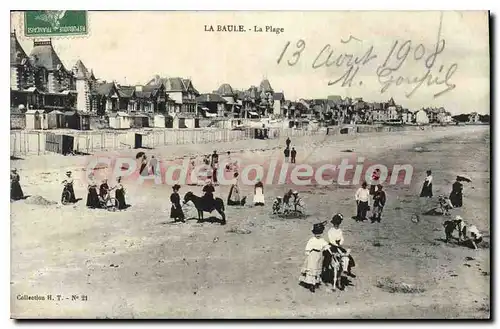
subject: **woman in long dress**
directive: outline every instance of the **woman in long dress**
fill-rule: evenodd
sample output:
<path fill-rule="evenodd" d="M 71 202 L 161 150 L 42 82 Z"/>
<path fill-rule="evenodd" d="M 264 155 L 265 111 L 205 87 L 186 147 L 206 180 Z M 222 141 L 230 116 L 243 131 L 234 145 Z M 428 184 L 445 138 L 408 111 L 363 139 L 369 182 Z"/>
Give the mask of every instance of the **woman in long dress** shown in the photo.
<path fill-rule="evenodd" d="M 117 184 L 114 189 L 115 189 L 115 199 L 117 200 L 118 204 L 118 209 L 120 210 L 128 208 L 125 200 L 125 190 L 122 184 L 121 183 L 122 178 L 118 176 L 117 180 Z"/>
<path fill-rule="evenodd" d="M 457 179 L 452 186 L 452 190 L 449 198 L 453 206 L 453 207 L 457 208 L 462 207 L 463 203 L 463 193 L 462 195 L 463 188 L 463 184 L 459 182 L 459 178 L 457 176 Z"/>
<path fill-rule="evenodd" d="M 233 178 L 230 189 L 227 201 L 227 204 L 231 206 L 236 205 L 244 205 L 245 203 L 246 197 L 240 198 L 240 195 L 238 183 L 238 178 L 239 174 L 238 173 L 234 173 Z"/>
<path fill-rule="evenodd" d="M 433 179 L 431 174 L 433 173 L 429 170 L 425 173 L 427 173 L 427 177 L 425 179 L 421 192 L 420 197 L 423 197 L 432 198 L 433 194 L 432 189 L 432 181 Z"/>
<path fill-rule="evenodd" d="M 10 176 L 11 190 L 11 200 L 19 200 L 25 197 L 24 196 L 22 189 L 20 185 L 20 177 L 16 169 L 12 169 L 11 172 Z"/>
<path fill-rule="evenodd" d="M 176 184 L 173 187 L 173 192 L 170 197 L 171 204 L 173 205 L 171 207 L 170 218 L 175 220 L 173 221 L 175 222 L 180 221 L 184 222 L 185 217 L 182 208 L 180 201 L 180 197 L 178 192 L 180 188 L 180 185 Z"/>
<path fill-rule="evenodd" d="M 253 199 L 255 207 L 256 206 L 264 206 L 265 202 L 264 193 L 263 183 L 259 180 L 258 180 L 254 188 L 254 199 Z"/>
<path fill-rule="evenodd" d="M 321 237 L 325 228 L 325 223 L 319 223 L 314 225 L 312 230 L 313 236 L 308 241 L 306 245 L 305 252 L 306 258 L 302 267 L 299 282 L 300 285 L 308 289 L 312 292 L 314 292 L 321 282 L 321 276 L 323 268 L 324 254 L 322 253 L 330 247 L 327 241 Z"/>
<path fill-rule="evenodd" d="M 86 206 L 89 208 L 93 209 L 101 207 L 100 206 L 99 201 L 99 197 L 97 191 L 97 183 L 95 182 L 94 175 L 90 174 L 88 180 L 89 178 L 88 185 L 88 190 Z"/>

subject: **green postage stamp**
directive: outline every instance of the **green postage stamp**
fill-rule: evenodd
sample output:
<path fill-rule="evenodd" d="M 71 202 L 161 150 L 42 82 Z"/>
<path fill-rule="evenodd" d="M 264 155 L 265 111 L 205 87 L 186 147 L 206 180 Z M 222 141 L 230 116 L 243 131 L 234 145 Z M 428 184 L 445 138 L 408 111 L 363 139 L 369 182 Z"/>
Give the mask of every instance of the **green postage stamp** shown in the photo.
<path fill-rule="evenodd" d="M 54 10 L 46 10 L 42 11 L 26 11 L 24 16 L 25 20 L 25 36 L 54 36 L 77 35 L 85 35 L 88 33 L 87 18 L 87 11 L 76 11 Z"/>

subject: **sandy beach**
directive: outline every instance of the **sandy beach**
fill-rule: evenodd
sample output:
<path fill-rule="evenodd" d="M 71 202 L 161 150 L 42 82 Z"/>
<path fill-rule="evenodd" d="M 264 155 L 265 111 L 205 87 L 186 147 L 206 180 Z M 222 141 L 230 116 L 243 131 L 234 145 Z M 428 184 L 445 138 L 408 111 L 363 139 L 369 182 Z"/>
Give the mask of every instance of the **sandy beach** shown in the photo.
<path fill-rule="evenodd" d="M 30 198 L 11 203 L 11 315 L 15 318 L 43 317 L 60 318 L 411 318 L 490 318 L 490 137 L 489 126 L 436 127 L 431 131 L 417 131 L 294 138 L 291 143 L 298 151 L 297 164 L 306 163 L 314 166 L 325 163 L 337 163 L 342 158 L 364 157 L 367 163 L 396 164 L 411 164 L 414 169 L 411 184 L 386 186 L 387 202 L 381 223 L 356 222 L 350 218 L 355 212 L 354 194 L 359 185 L 304 186 L 300 190 L 309 211 L 306 219 L 284 219 L 271 215 L 272 200 L 294 186 L 265 186 L 266 207 L 226 207 L 227 225 L 189 220 L 185 223 L 171 224 L 169 220 L 171 187 L 166 185 L 139 185 L 126 180 L 127 200 L 132 206 L 124 211 L 89 210 L 85 207 L 86 185 L 82 177 L 90 156 L 41 155 L 11 161 L 11 166 L 18 168 L 24 193 L 56 202 L 60 199 L 61 183 L 67 168 L 75 172 L 75 194 L 82 200 L 72 206 L 30 204 Z M 337 212 L 343 213 L 345 244 L 352 252 L 357 262 L 354 277 L 344 291 L 330 292 L 323 288 L 313 294 L 298 285 L 299 271 L 304 259 L 304 249 L 313 223 L 330 219 Z M 432 169 L 434 178 L 434 195 L 448 194 L 457 173 L 468 176 L 473 181 L 464 185 L 464 207 L 452 210 L 452 216 L 460 215 L 470 224 L 476 225 L 486 239 L 478 251 L 444 243 L 443 217 L 421 215 L 438 201 L 423 201 L 418 197 L 427 169 Z M 285 142 L 281 140 L 242 140 L 226 143 L 170 146 L 144 151 L 165 162 L 195 155 L 230 151 L 246 163 L 266 163 L 273 159 L 281 159 Z M 135 156 L 137 149 L 109 153 L 105 156 Z M 229 186 L 216 187 L 215 196 L 227 199 Z M 191 191 L 200 196 L 202 187 L 182 186 L 180 194 Z M 242 186 L 242 193 L 251 199 L 253 186 Z M 196 217 L 193 205 L 186 206 L 187 217 Z M 24 296 L 45 296 L 45 300 L 22 300 Z M 416 224 L 409 219 L 419 213 L 420 221 Z M 393 287 L 411 287 L 403 292 Z"/>

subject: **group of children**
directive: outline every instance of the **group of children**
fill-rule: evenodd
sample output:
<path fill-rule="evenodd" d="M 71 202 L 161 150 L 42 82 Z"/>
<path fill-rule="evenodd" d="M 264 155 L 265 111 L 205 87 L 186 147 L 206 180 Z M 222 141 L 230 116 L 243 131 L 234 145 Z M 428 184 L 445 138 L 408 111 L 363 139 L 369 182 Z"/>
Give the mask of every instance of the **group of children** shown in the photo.
<path fill-rule="evenodd" d="M 326 222 L 314 224 L 312 230 L 313 235 L 306 244 L 305 253 L 306 258 L 302 267 L 300 275 L 299 284 L 314 293 L 323 281 L 326 285 L 331 285 L 333 291 L 336 291 L 337 282 L 331 280 L 332 276 L 330 272 L 336 270 L 342 269 L 340 279 L 343 280 L 342 275 L 345 274 L 352 277 L 356 277 L 352 272 L 352 268 L 356 266 L 350 250 L 343 247 L 344 241 L 343 230 L 339 227 L 343 220 L 343 215 L 339 213 L 333 216 L 331 220 L 333 227 L 328 230 L 327 239 L 322 238 L 325 228 Z"/>
<path fill-rule="evenodd" d="M 476 250 L 478 245 L 483 240 L 482 235 L 475 225 L 467 225 L 461 216 L 457 215 L 454 220 L 446 220 L 443 224 L 445 231 L 445 242 L 447 243 L 454 239 L 460 244 Z M 460 208 L 463 206 L 463 186 L 462 181 L 470 182 L 470 179 L 462 176 L 457 176 L 455 181 L 452 185 L 452 189 L 449 197 L 442 195 L 438 195 L 438 207 L 430 210 L 424 213 L 430 215 L 438 215 L 451 216 L 451 209 Z M 420 197 L 431 198 L 433 197 L 432 184 L 433 179 L 431 170 L 427 170 Z M 458 238 L 454 237 L 453 234 L 456 230 L 458 233 Z"/>

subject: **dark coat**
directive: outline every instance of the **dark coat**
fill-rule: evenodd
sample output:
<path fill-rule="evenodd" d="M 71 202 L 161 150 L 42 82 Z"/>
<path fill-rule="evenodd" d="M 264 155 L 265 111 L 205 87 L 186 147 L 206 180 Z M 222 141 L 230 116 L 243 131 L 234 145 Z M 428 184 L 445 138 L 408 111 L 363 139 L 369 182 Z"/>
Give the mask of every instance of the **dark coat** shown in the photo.
<path fill-rule="evenodd" d="M 456 181 L 452 186 L 452 190 L 449 197 L 451 202 L 454 207 L 462 207 L 463 203 L 463 196 L 462 192 L 463 190 L 463 186 L 460 182 Z"/>
<path fill-rule="evenodd" d="M 178 193 L 175 192 L 171 194 L 170 199 L 171 203 L 172 203 L 170 215 L 170 218 L 177 219 L 183 219 L 185 218 L 180 202 L 180 197 Z"/>

